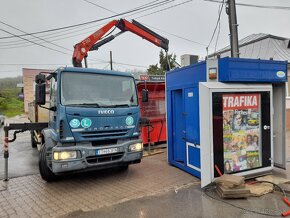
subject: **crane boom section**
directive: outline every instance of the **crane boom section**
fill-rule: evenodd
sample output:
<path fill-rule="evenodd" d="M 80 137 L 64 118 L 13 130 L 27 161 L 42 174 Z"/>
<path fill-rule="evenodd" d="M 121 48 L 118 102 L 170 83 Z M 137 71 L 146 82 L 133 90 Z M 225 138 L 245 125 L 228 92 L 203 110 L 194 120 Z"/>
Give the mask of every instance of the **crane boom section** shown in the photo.
<path fill-rule="evenodd" d="M 159 35 L 141 24 L 134 20 L 132 23 L 124 19 L 114 20 L 110 22 L 89 36 L 79 43 L 74 46 L 74 51 L 72 60 L 74 67 L 82 67 L 82 61 L 87 55 L 88 51 L 97 50 L 101 46 L 109 42 L 119 35 L 124 32 L 129 31 L 154 44 L 166 50 L 167 52 L 168 48 L 169 40 Z M 114 26 L 115 26 L 121 30 L 121 32 L 115 35 L 102 39 L 103 36 Z M 98 41 L 101 40 L 103 41 Z"/>
<path fill-rule="evenodd" d="M 87 53 L 93 45 L 103 37 L 111 28 L 115 26 L 118 22 L 117 20 L 113 20 L 86 38 L 79 43 L 74 46 L 74 49 L 72 61 L 73 61 L 73 66 L 78 67 L 82 67 L 81 62 L 83 59 L 87 54 Z"/>

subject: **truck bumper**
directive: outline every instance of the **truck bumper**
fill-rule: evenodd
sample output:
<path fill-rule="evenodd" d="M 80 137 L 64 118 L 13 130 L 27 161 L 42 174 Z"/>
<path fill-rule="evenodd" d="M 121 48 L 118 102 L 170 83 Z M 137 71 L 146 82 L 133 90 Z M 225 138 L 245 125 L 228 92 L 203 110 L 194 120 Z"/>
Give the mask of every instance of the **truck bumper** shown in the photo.
<path fill-rule="evenodd" d="M 93 147 L 90 143 L 80 143 L 75 146 L 71 146 L 67 147 L 59 146 L 53 147 L 52 152 L 52 172 L 56 174 L 61 174 L 67 172 L 78 172 L 92 170 L 102 169 L 114 167 L 122 166 L 135 163 L 140 163 L 143 155 L 143 145 L 141 150 L 131 150 L 130 146 L 140 143 L 142 143 L 142 141 L 138 139 L 125 142 L 121 144 L 116 145 L 104 146 Z M 77 158 L 64 160 L 54 160 L 54 152 L 62 152 L 65 151 L 77 151 Z"/>

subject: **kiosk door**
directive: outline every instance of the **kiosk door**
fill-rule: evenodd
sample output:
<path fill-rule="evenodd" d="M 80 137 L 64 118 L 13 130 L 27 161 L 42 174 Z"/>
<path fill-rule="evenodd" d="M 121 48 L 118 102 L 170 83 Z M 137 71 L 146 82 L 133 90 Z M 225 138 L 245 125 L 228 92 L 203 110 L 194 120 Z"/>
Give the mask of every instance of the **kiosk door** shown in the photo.
<path fill-rule="evenodd" d="M 263 173 L 267 173 L 271 171 L 273 167 L 273 110 L 272 112 L 273 104 L 272 98 L 273 92 L 272 85 L 264 84 L 236 84 L 214 83 L 205 82 L 200 84 L 200 94 L 199 98 L 200 106 L 200 133 L 201 141 L 200 146 L 201 150 L 201 179 L 202 187 L 212 182 L 218 175 L 215 169 L 215 165 L 220 169 L 221 173 L 225 173 L 246 176 L 251 176 Z M 207 131 L 209 134 L 202 134 Z"/>
<path fill-rule="evenodd" d="M 185 161 L 185 133 L 185 122 L 183 110 L 183 103 L 182 90 L 174 90 L 172 94 L 172 99 L 173 127 L 173 146 L 174 144 L 173 151 L 174 157 L 173 157 L 175 161 L 184 163 Z"/>
<path fill-rule="evenodd" d="M 212 105 L 213 115 L 213 138 L 214 164 L 218 166 L 222 173 L 236 173 L 271 166 L 271 125 L 270 102 L 270 92 L 236 92 L 224 93 L 216 92 L 212 94 L 213 101 Z M 219 177 L 216 171 L 215 172 L 215 177 Z"/>

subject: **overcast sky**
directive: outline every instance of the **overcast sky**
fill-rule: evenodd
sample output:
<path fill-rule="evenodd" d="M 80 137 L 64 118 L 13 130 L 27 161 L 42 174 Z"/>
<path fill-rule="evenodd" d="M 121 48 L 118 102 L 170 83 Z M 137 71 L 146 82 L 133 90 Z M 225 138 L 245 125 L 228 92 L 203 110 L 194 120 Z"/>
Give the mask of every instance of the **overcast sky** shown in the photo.
<path fill-rule="evenodd" d="M 0 13 L 0 78 L 17 76 L 22 74 L 22 68 L 45 69 L 55 69 L 61 66 L 71 66 L 71 60 L 73 52 L 73 46 L 113 19 L 111 18 L 105 20 L 60 31 L 51 31 L 42 34 L 9 38 L 2 38 L 23 34 L 55 29 L 105 18 L 134 9 L 140 6 L 148 6 L 148 4 L 163 4 L 157 8 L 149 7 L 140 11 L 119 16 L 115 18 L 135 19 L 161 35 L 169 39 L 169 53 L 177 54 L 177 61 L 180 62 L 180 54 L 197 54 L 203 59 L 206 55 L 206 50 L 217 22 L 219 3 L 197 0 L 141 0 L 125 0 L 119 1 L 105 0 L 1 0 Z M 109 51 L 113 52 L 114 69 L 121 71 L 138 70 L 145 71 L 149 65 L 158 63 L 160 48 L 134 34 L 127 32 L 102 47 L 97 51 L 89 52 L 89 67 L 104 69 L 109 69 Z M 239 26 L 239 40 L 253 33 L 267 33 L 279 36 L 290 38 L 290 9 L 268 9 L 253 7 L 237 6 L 237 19 Z M 217 45 L 217 49 L 223 48 L 229 44 L 229 37 L 228 18 L 224 9 L 221 15 L 221 27 Z M 259 5 L 290 7 L 290 1 L 284 0 L 236 0 L 237 3 L 245 3 Z M 208 53 L 214 52 L 216 40 L 215 36 Z M 117 28 L 114 33 L 118 32 Z"/>

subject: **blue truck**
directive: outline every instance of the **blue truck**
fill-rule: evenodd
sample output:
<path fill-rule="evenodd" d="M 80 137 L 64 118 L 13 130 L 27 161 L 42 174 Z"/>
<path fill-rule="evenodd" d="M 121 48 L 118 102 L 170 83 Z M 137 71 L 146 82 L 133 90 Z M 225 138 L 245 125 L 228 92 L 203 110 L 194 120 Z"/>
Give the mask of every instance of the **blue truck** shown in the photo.
<path fill-rule="evenodd" d="M 16 134 L 25 131 L 31 131 L 33 140 L 32 145 L 39 147 L 39 169 L 42 179 L 48 182 L 56 180 L 59 175 L 75 172 L 79 172 L 116 167 L 123 169 L 127 169 L 129 164 L 140 163 L 143 155 L 143 144 L 141 139 L 139 139 L 140 132 L 139 128 L 140 112 L 135 81 L 133 76 L 129 73 L 83 68 L 76 68 L 68 67 L 66 68 L 60 68 L 51 73 L 41 73 L 35 76 L 35 104 L 36 108 L 41 107 L 49 111 L 47 122 L 40 122 L 16 124 L 10 124 L 4 127 L 5 135 L 4 141 L 5 175 L 5 179 L 8 180 L 8 159 L 9 155 L 8 144 L 16 139 Z M 148 92 L 144 89 L 143 97 L 144 102 L 148 99 Z M 12 139 L 9 139 L 9 130 L 15 130 Z M 39 110 L 35 110 L 35 118 Z M 50 88 L 47 89 L 48 83 Z"/>
<path fill-rule="evenodd" d="M 16 134 L 30 130 L 32 147 L 37 147 L 40 152 L 39 159 L 39 169 L 42 178 L 47 181 L 53 181 L 61 174 L 116 167 L 127 169 L 129 164 L 140 163 L 143 155 L 143 143 L 139 137 L 140 133 L 139 124 L 144 124 L 145 120 L 140 118 L 140 111 L 135 80 L 131 74 L 121 72 L 82 68 L 83 58 L 87 67 L 86 59 L 88 51 L 92 51 L 109 42 L 122 33 L 129 31 L 141 37 L 162 48 L 167 52 L 169 41 L 138 22 L 134 20 L 130 22 L 124 19 L 113 20 L 74 46 L 74 51 L 72 59 L 73 67 L 60 68 L 52 73 L 41 73 L 35 77 L 35 101 L 29 105 L 29 115 L 30 123 L 13 123 L 4 127 L 5 136 L 4 141 L 5 180 L 8 180 L 8 162 L 9 154 L 8 143 L 16 140 Z M 142 102 L 148 102 L 148 89 L 142 89 Z M 114 27 L 122 31 L 114 35 L 110 35 L 114 29 L 106 35 L 105 34 Z M 42 116 L 43 107 L 49 111 L 48 115 Z M 9 130 L 14 130 L 13 138 L 9 139 Z M 50 89 L 46 90 L 49 83 Z"/>

